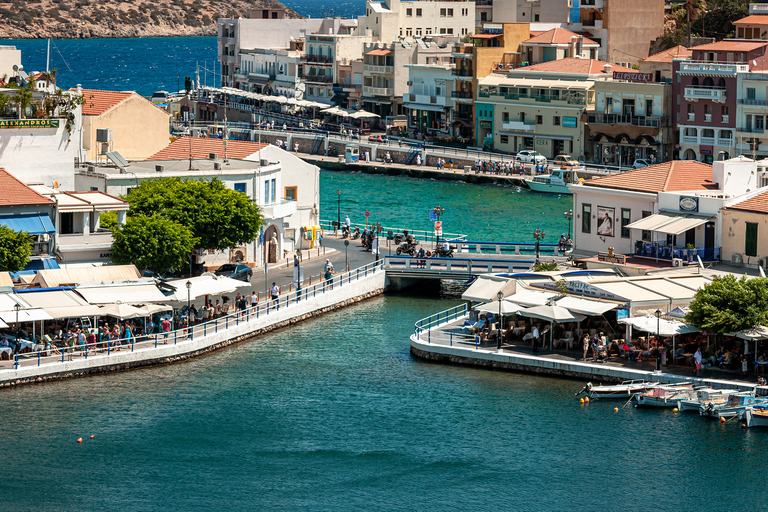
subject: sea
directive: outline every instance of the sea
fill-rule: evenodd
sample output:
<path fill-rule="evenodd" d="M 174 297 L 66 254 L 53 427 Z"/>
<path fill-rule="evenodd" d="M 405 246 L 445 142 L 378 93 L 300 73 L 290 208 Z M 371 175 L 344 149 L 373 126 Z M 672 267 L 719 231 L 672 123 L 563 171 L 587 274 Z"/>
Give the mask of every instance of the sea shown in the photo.
<path fill-rule="evenodd" d="M 616 511 L 757 511 L 768 443 L 768 432 L 742 429 L 736 420 L 724 424 L 666 410 L 635 409 L 621 401 L 596 401 L 584 406 L 573 396 L 585 382 L 431 364 L 410 357 L 408 338 L 416 320 L 459 303 L 455 296 L 426 296 L 418 290 L 378 297 L 186 363 L 0 391 L 0 511 L 208 510 L 245 511 Z M 555 239 L 569 227 L 563 213 L 572 204 L 569 197 L 536 194 L 510 187 L 321 171 L 321 217 L 333 219 L 338 207 L 358 223 L 367 209 L 384 226 L 429 228 L 428 209 L 442 205 L 445 231 L 467 234 L 476 240 L 533 241 L 532 230 L 540 228 Z M 199 62 L 215 60 L 215 38 L 172 38 L 165 39 L 54 41 L 69 65 L 55 60 L 62 85 L 135 90 L 143 94 L 172 87 L 174 79 L 194 71 Z M 45 64 L 45 41 L 20 41 L 27 70 Z"/>

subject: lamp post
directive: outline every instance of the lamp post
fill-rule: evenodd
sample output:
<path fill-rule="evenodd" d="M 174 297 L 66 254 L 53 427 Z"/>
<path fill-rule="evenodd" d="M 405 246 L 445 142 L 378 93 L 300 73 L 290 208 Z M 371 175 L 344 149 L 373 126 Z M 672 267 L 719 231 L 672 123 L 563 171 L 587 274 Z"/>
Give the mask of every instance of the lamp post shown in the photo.
<path fill-rule="evenodd" d="M 337 191 L 337 225 L 336 227 L 337 231 L 337 235 L 338 237 L 338 232 L 340 229 L 340 200 L 341 192 L 339 188 Z"/>
<path fill-rule="evenodd" d="M 19 342 L 19 336 L 20 332 L 19 323 L 19 313 L 22 308 L 22 306 L 18 303 L 14 304 L 14 308 L 16 316 L 16 344 L 18 348 Z"/>
<path fill-rule="evenodd" d="M 188 280 L 186 283 L 186 287 L 188 291 L 188 301 L 187 307 L 188 305 L 187 311 L 188 325 L 192 326 L 191 325 L 190 305 L 191 303 L 191 289 L 192 285 L 191 281 Z"/>
<path fill-rule="evenodd" d="M 348 266 L 348 252 L 349 240 L 344 240 L 345 250 L 345 268 L 344 266 L 345 272 Z"/>
<path fill-rule="evenodd" d="M 436 221 L 440 221 L 440 215 L 444 214 L 445 210 L 444 208 L 439 205 L 431 210 L 436 217 Z M 437 250 L 437 246 L 439 242 L 439 235 L 436 235 L 435 247 Z"/>
<path fill-rule="evenodd" d="M 660 346 L 660 339 L 659 341 L 660 333 L 660 317 L 662 313 L 658 308 L 655 312 L 655 315 L 657 319 L 657 334 L 656 341 L 657 345 L 656 358 L 656 371 L 659 372 L 661 371 Z"/>
<path fill-rule="evenodd" d="M 533 232 L 533 236 L 535 239 L 535 256 L 537 260 L 539 259 L 540 249 L 540 241 L 544 239 L 546 233 L 539 228 L 538 228 Z"/>
<path fill-rule="evenodd" d="M 573 211 L 574 210 L 570 209 L 568 211 L 564 212 L 564 216 L 568 221 L 568 239 L 572 238 L 571 237 Z"/>
<path fill-rule="evenodd" d="M 502 306 L 503 293 L 500 290 L 497 294 L 497 297 L 499 305 L 499 328 L 497 338 L 497 351 L 501 351 L 502 339 L 503 327 Z"/>

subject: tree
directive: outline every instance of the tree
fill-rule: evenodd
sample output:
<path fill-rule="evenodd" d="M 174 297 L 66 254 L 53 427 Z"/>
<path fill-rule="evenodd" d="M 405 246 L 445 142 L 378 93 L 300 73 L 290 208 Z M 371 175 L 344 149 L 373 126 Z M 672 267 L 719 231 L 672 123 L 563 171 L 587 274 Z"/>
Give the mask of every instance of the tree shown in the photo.
<path fill-rule="evenodd" d="M 533 270 L 535 272 L 550 271 L 554 271 L 558 270 L 558 266 L 556 262 L 539 262 L 534 265 Z"/>
<path fill-rule="evenodd" d="M 32 239 L 28 233 L 20 231 L 15 231 L 3 225 L 0 225 L 0 271 L 8 271 L 15 272 L 24 269 L 28 262 L 31 253 L 32 245 Z"/>
<path fill-rule="evenodd" d="M 189 229 L 174 221 L 158 217 L 149 217 L 141 215 L 132 215 L 123 226 L 117 226 L 113 232 L 114 240 L 112 248 L 112 260 L 118 264 L 135 264 L 142 272 L 147 269 L 151 269 L 161 272 L 184 268 L 188 261 L 191 253 L 198 241 Z"/>
<path fill-rule="evenodd" d="M 223 250 L 251 242 L 258 236 L 263 221 L 260 209 L 245 194 L 226 188 L 221 179 L 198 180 L 171 178 L 143 181 L 139 186 L 131 190 L 127 197 L 130 206 L 129 215 L 158 216 L 175 221 L 191 230 L 195 237 L 200 239 L 198 247 L 205 249 Z"/>
<path fill-rule="evenodd" d="M 99 219 L 99 226 L 104 229 L 111 231 L 115 231 L 117 227 L 117 212 L 113 211 L 109 211 L 100 214 Z"/>
<path fill-rule="evenodd" d="M 722 334 L 765 324 L 768 313 L 768 278 L 757 278 L 747 280 L 745 276 L 738 280 L 732 275 L 727 275 L 723 277 L 715 277 L 713 282 L 698 290 L 690 306 L 691 310 L 686 316 L 685 320 L 710 333 Z"/>

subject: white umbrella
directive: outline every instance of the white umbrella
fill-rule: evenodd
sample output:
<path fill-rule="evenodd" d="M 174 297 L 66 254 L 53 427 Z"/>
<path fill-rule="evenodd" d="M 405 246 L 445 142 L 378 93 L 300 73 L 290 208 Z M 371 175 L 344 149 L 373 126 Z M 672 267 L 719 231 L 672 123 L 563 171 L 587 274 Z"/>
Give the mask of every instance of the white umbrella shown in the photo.
<path fill-rule="evenodd" d="M 138 308 L 143 310 L 150 314 L 153 314 L 171 310 L 174 309 L 170 306 L 162 304 L 147 304 Z"/>
<path fill-rule="evenodd" d="M 501 300 L 501 315 L 511 315 L 516 313 L 525 307 L 505 299 Z M 474 308 L 477 311 L 494 313 L 498 314 L 500 306 L 498 301 L 494 302 L 490 302 L 478 306 Z"/>
<path fill-rule="evenodd" d="M 105 316 L 111 316 L 122 320 L 149 316 L 149 312 L 136 307 L 118 302 L 119 303 L 109 304 L 101 308 L 100 315 Z"/>
<path fill-rule="evenodd" d="M 376 114 L 362 110 L 361 110 L 349 115 L 351 116 L 350 117 L 357 119 L 370 118 L 379 118 L 380 116 Z"/>
<path fill-rule="evenodd" d="M 661 336 L 672 336 L 699 331 L 699 329 L 689 324 L 662 319 L 658 319 L 653 315 L 644 315 L 646 316 L 627 318 L 618 320 L 619 323 L 630 324 L 633 328 L 644 332 L 653 333 L 657 333 Z"/>
<path fill-rule="evenodd" d="M 556 323 L 579 322 L 586 318 L 582 315 L 578 314 L 560 306 L 554 305 L 547 305 L 543 306 L 535 306 L 521 310 L 518 314 L 525 317 L 550 321 L 550 350 L 552 350 L 553 338 L 553 328 L 552 324 Z"/>

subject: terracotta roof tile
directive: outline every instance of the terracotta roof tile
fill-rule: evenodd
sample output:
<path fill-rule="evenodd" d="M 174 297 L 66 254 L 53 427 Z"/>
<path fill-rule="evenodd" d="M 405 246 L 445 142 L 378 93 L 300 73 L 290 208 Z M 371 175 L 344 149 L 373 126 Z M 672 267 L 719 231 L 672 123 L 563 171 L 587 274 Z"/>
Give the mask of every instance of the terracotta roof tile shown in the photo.
<path fill-rule="evenodd" d="M 544 33 L 544 31 L 530 31 L 530 38 L 533 38 Z"/>
<path fill-rule="evenodd" d="M 516 69 L 516 71 L 528 71 L 553 72 L 567 74 L 604 74 L 604 67 L 607 63 L 600 61 L 591 59 L 571 58 L 566 58 Z M 636 72 L 636 70 L 617 65 L 611 65 L 610 74 L 615 71 L 626 72 Z"/>
<path fill-rule="evenodd" d="M 85 101 L 82 113 L 84 115 L 100 115 L 126 99 L 136 93 L 128 91 L 115 91 L 95 90 L 83 89 L 82 91 Z"/>
<path fill-rule="evenodd" d="M 682 59 L 691 58 L 692 54 L 692 51 L 684 46 L 680 45 L 660 52 L 639 60 L 642 62 L 671 62 L 675 59 Z"/>
<path fill-rule="evenodd" d="M 570 44 L 573 37 L 579 37 L 579 35 L 569 30 L 559 27 L 557 27 L 534 36 L 527 40 L 523 41 L 523 43 L 540 44 Z M 590 45 L 599 46 L 599 43 L 587 38 L 583 38 L 583 45 Z"/>
<path fill-rule="evenodd" d="M 669 191 L 702 190 L 709 190 L 716 189 L 717 185 L 712 181 L 712 166 L 692 160 L 677 160 L 632 170 L 584 181 L 585 186 L 618 189 L 654 193 Z"/>
<path fill-rule="evenodd" d="M 2 194 L 0 194 L 0 206 L 42 205 L 48 205 L 53 203 L 53 200 L 49 199 L 26 185 L 4 169 L 0 167 L 0 190 L 2 190 Z"/>
<path fill-rule="evenodd" d="M 732 210 L 737 210 L 768 214 L 768 190 L 751 198 L 731 206 L 729 206 L 725 209 Z"/>
<path fill-rule="evenodd" d="M 768 41 L 754 41 L 736 40 L 730 39 L 732 40 L 723 40 L 691 48 L 691 50 L 719 51 L 746 52 L 754 50 L 768 45 Z"/>
<path fill-rule="evenodd" d="M 193 159 L 207 159 L 210 153 L 217 153 L 221 159 L 225 155 L 223 140 L 216 138 L 187 137 L 189 136 L 178 139 L 162 150 L 148 158 L 147 160 L 181 160 L 190 158 L 190 141 L 191 143 L 191 153 Z M 227 140 L 227 158 L 237 159 L 241 160 L 257 152 L 262 148 L 269 145 L 265 143 L 260 144 L 256 142 L 245 141 Z"/>
<path fill-rule="evenodd" d="M 733 22 L 734 25 L 768 25 L 768 15 L 751 15 Z"/>

